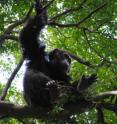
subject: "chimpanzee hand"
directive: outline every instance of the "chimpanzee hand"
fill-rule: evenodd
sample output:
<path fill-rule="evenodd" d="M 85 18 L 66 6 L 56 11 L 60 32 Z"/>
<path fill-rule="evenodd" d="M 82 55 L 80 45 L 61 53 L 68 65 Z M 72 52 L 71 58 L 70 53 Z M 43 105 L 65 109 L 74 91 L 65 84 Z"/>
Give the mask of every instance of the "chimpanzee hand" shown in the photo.
<path fill-rule="evenodd" d="M 78 83 L 77 88 L 78 91 L 82 91 L 86 89 L 95 82 L 96 82 L 97 78 L 98 77 L 94 74 L 90 75 L 92 76 L 87 77 L 84 75 L 82 76 Z"/>

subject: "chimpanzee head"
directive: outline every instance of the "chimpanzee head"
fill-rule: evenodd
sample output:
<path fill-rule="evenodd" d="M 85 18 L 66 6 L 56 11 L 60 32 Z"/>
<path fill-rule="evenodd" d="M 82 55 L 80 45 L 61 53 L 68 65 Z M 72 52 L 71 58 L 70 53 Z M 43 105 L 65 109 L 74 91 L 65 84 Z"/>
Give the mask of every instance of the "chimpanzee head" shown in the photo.
<path fill-rule="evenodd" d="M 51 67 L 62 74 L 68 75 L 70 70 L 71 59 L 68 53 L 63 51 L 59 49 L 55 49 L 49 53 L 49 58 Z"/>

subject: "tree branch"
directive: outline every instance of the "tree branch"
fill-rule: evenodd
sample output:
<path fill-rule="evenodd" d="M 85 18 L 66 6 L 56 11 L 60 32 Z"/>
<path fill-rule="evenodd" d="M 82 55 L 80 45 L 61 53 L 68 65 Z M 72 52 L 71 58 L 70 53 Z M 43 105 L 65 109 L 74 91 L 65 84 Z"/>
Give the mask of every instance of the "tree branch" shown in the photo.
<path fill-rule="evenodd" d="M 18 36 L 11 35 L 9 34 L 3 34 L 5 35 L 1 35 L 0 38 L 0 46 L 2 43 L 2 41 L 6 40 L 4 39 L 9 39 L 17 41 L 19 40 L 18 37 Z"/>
<path fill-rule="evenodd" d="M 29 123 L 28 123 L 19 118 L 16 119 L 23 124 L 31 124 Z M 32 122 L 32 124 L 33 124 L 33 123 Z"/>
<path fill-rule="evenodd" d="M 33 9 L 33 5 L 32 5 L 29 10 L 27 14 L 22 20 L 16 21 L 12 24 L 9 26 L 8 26 L 3 35 L 0 36 L 0 47 L 6 38 L 4 38 L 8 36 L 8 34 L 10 34 L 13 29 L 18 26 L 24 23 L 29 17 L 29 16 L 31 13 Z M 16 40 L 18 39 L 16 38 L 12 38 Z"/>
<path fill-rule="evenodd" d="M 97 96 L 93 98 L 93 100 L 98 101 L 98 100 L 102 100 L 111 96 L 116 95 L 117 95 L 117 90 L 115 91 L 111 91 L 100 94 Z"/>
<path fill-rule="evenodd" d="M 88 14 L 90 15 L 88 15 L 79 22 L 80 25 L 82 23 L 89 18 L 95 13 L 107 5 L 107 2 L 106 2 L 104 3 L 98 7 L 90 13 Z"/>
<path fill-rule="evenodd" d="M 80 102 L 76 103 L 68 104 L 65 105 L 64 110 L 58 113 L 52 112 L 52 108 L 34 108 L 26 106 L 22 107 L 23 106 L 16 106 L 13 104 L 2 102 L 0 102 L 0 116 L 3 115 L 7 115 L 8 117 L 19 118 L 37 118 L 52 120 L 53 118 L 59 120 L 67 120 L 71 114 L 80 113 L 81 113 L 87 110 L 87 109 L 92 107 L 92 103 L 90 102 Z"/>
<path fill-rule="evenodd" d="M 70 56 L 72 58 L 82 64 L 92 68 L 95 67 L 88 61 L 86 61 L 79 57 L 71 53 L 66 51 Z"/>
<path fill-rule="evenodd" d="M 62 27 L 60 28 L 71 27 L 77 27 L 82 23 L 88 19 L 95 13 L 101 9 L 108 4 L 106 3 L 104 3 L 98 7 L 87 15 L 86 17 L 82 19 L 77 23 L 65 24 L 61 24 L 53 21 L 52 23 L 51 21 L 47 23 L 49 24 L 47 25 Z"/>
<path fill-rule="evenodd" d="M 50 5 L 56 0 L 52 0 L 42 9 L 44 10 L 50 7 Z"/>
<path fill-rule="evenodd" d="M 22 58 L 17 66 L 14 70 L 13 72 L 8 80 L 8 81 L 4 89 L 3 90 L 2 94 L 0 98 L 0 100 L 4 100 L 7 94 L 7 92 L 9 88 L 10 87 L 13 80 L 15 76 L 19 70 L 22 65 L 24 60 L 22 59 L 24 58 Z"/>
<path fill-rule="evenodd" d="M 25 22 L 29 17 L 33 9 L 34 5 L 32 4 L 28 12 L 25 17 L 21 20 L 17 21 L 9 26 L 4 33 L 7 34 L 12 33 L 10 32 L 14 29 L 13 28 L 18 26 Z"/>
<path fill-rule="evenodd" d="M 103 109 L 99 107 L 95 108 L 97 109 L 97 120 L 98 118 L 97 123 L 100 124 L 106 124 L 104 119 L 104 115 L 102 110 Z"/>
<path fill-rule="evenodd" d="M 83 59 L 82 58 L 75 55 L 67 51 L 61 50 L 64 52 L 68 53 L 72 59 L 73 59 L 82 64 L 88 66 L 86 67 L 94 68 L 98 68 L 103 66 L 105 61 L 106 60 L 102 60 L 99 64 L 95 65 L 91 64 L 90 62 Z"/>
<path fill-rule="evenodd" d="M 89 46 L 100 58 L 104 58 L 105 57 L 101 57 L 103 56 L 93 47 L 92 46 L 90 43 L 89 39 L 86 32 L 86 29 L 83 29 L 83 30 L 85 37 L 86 41 Z"/>
<path fill-rule="evenodd" d="M 106 103 L 102 103 L 100 104 L 102 108 L 103 107 L 105 109 L 112 111 L 117 115 L 117 104 Z"/>
<path fill-rule="evenodd" d="M 80 3 L 79 7 L 69 9 L 51 18 L 49 21 L 52 22 L 56 20 L 58 18 L 69 13 L 79 10 L 82 6 L 87 0 L 83 0 L 81 4 Z"/>
<path fill-rule="evenodd" d="M 87 42 L 87 43 L 92 50 L 100 57 L 101 61 L 98 65 L 95 66 L 98 67 L 102 67 L 105 63 L 105 62 L 109 64 L 115 64 L 116 66 L 117 62 L 113 61 L 109 61 L 106 57 L 102 55 L 93 47 L 92 46 L 90 43 L 89 39 L 86 32 L 87 29 L 85 28 L 83 29 L 82 27 L 85 37 L 85 38 Z"/>
<path fill-rule="evenodd" d="M 99 103 L 99 104 L 91 102 L 92 101 L 85 101 L 79 100 L 78 102 L 74 103 L 75 102 L 68 103 L 63 106 L 63 110 L 57 113 L 52 111 L 54 109 L 50 108 L 43 108 L 35 107 L 37 108 L 27 106 L 21 107 L 23 106 L 15 106 L 15 105 L 10 103 L 0 102 L 0 116 L 3 115 L 8 115 L 5 117 L 19 118 L 23 119 L 24 118 L 35 118 L 47 120 L 51 120 L 53 119 L 60 120 L 64 121 L 69 119 L 70 116 L 78 113 L 82 113 L 86 111 L 88 110 L 86 109 L 90 109 L 94 107 L 102 107 L 100 108 L 105 109 L 115 112 L 117 115 L 117 105 L 109 103 Z M 101 117 L 101 121 L 103 120 Z"/>

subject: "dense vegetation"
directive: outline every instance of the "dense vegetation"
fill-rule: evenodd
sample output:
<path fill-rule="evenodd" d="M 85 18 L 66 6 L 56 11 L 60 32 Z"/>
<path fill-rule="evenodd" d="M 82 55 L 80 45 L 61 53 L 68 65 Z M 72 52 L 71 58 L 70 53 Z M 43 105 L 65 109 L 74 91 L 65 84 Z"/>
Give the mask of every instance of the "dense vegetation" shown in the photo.
<path fill-rule="evenodd" d="M 90 87 L 83 93 L 88 100 L 92 100 L 95 96 L 99 96 L 100 93 L 104 93 L 99 97 L 95 100 L 97 106 L 84 112 L 80 114 L 75 114 L 76 122 L 82 124 L 93 124 L 97 123 L 104 124 L 117 124 L 117 61 L 117 8 L 117 1 L 113 0 L 68 0 L 54 0 L 48 8 L 49 21 L 41 36 L 45 43 L 48 51 L 54 48 L 59 48 L 68 51 L 81 59 L 77 61 L 73 60 L 71 68 L 71 75 L 73 80 L 79 79 L 83 75 L 91 75 L 92 73 L 96 73 L 98 78 L 97 82 Z M 21 78 L 23 74 L 22 70 L 23 69 L 19 70 L 23 63 L 21 51 L 18 39 L 19 33 L 25 21 L 29 15 L 26 15 L 31 6 L 34 1 L 24 0 L 0 0 L 0 58 L 0 87 L 1 99 L 10 103 L 23 106 L 25 104 L 22 97 L 22 92 L 21 88 L 15 88 L 19 86 L 18 82 L 22 83 Z M 16 119 L 8 118 L 3 117 L 4 113 L 2 109 L 5 104 L 7 109 L 8 104 L 2 102 L 0 105 L 0 115 L 1 117 L 0 124 L 6 123 L 9 124 L 20 124 L 18 123 L 26 124 L 30 124 L 32 120 L 30 119 L 23 119 L 16 116 L 17 120 Z M 35 120 L 35 123 L 42 123 L 38 120 Z M 13 116 L 8 116 L 14 118 L 15 116 L 11 115 Z M 47 121 L 47 123 L 53 123 L 48 121 Z M 98 110 L 98 116 L 96 115 Z M 34 13 L 32 11 L 32 16 Z M 8 88 L 10 90 L 7 92 Z M 103 92 L 108 92 L 106 94 Z M 34 117 L 30 115 L 29 117 Z"/>

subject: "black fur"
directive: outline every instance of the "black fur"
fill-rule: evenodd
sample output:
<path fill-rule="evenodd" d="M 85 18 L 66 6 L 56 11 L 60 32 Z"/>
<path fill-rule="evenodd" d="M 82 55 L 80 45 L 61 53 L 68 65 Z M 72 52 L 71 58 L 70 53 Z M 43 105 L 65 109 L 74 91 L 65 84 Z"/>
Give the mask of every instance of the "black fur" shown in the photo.
<path fill-rule="evenodd" d="M 49 53 L 45 52 L 45 46 L 38 38 L 39 35 L 42 29 L 44 28 L 46 20 L 42 20 L 47 18 L 43 18 L 40 14 L 40 10 L 37 9 L 37 13 L 35 17 L 28 20 L 26 24 L 22 30 L 20 34 L 20 40 L 24 58 L 27 60 L 27 69 L 25 73 L 23 85 L 24 85 L 24 97 L 28 105 L 33 106 L 50 106 L 58 96 L 56 96 L 57 92 L 57 87 L 53 86 L 55 85 L 50 84 L 50 86 L 47 86 L 47 83 L 52 80 L 54 80 L 66 82 L 67 81 L 68 83 L 70 79 L 69 72 L 70 64 L 70 60 L 69 56 L 65 54 L 65 53 L 58 49 L 56 49 L 52 51 Z M 55 96 L 51 95 L 52 93 L 52 91 Z"/>
<path fill-rule="evenodd" d="M 52 105 L 56 100 L 59 96 L 59 91 L 57 85 L 53 85 L 52 83 L 48 84 L 53 80 L 62 82 L 66 82 L 61 85 L 66 85 L 71 87 L 71 94 L 79 94 L 79 91 L 85 90 L 86 88 L 92 84 L 96 80 L 96 76 L 92 76 L 88 78 L 84 77 L 80 81 L 76 81 L 71 85 L 67 83 L 70 81 L 69 71 L 70 69 L 71 59 L 67 53 L 62 51 L 58 49 L 55 49 L 48 53 L 45 50 L 45 46 L 43 42 L 38 39 L 39 36 L 41 31 L 44 27 L 47 21 L 47 17 L 46 13 L 42 10 L 41 6 L 36 5 L 36 16 L 32 18 L 29 19 L 26 24 L 22 30 L 20 34 L 20 40 L 24 58 L 27 60 L 27 68 L 24 77 L 23 85 L 24 89 L 24 96 L 25 100 L 29 106 L 42 106 L 47 107 Z"/>

